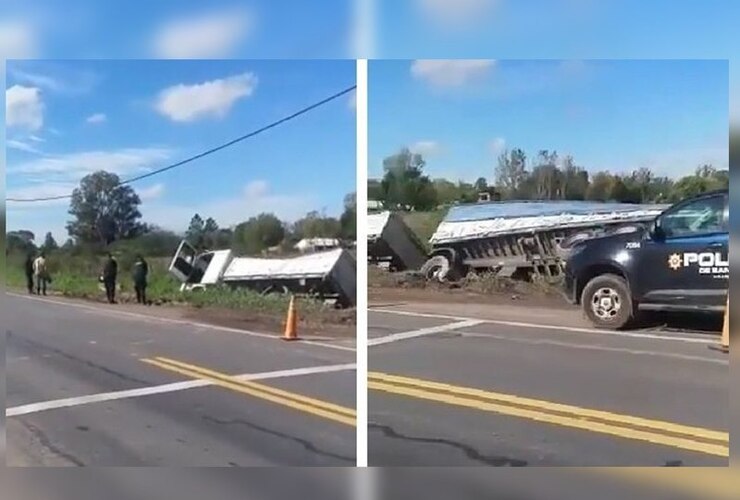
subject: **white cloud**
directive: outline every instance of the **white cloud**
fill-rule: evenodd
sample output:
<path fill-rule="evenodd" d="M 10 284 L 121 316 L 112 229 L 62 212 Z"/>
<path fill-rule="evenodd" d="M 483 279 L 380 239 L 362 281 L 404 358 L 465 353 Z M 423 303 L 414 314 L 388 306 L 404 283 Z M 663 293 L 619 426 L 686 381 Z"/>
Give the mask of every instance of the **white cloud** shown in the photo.
<path fill-rule="evenodd" d="M 164 194 L 165 188 L 164 183 L 159 183 L 143 188 L 138 189 L 134 188 L 142 201 L 149 201 L 154 200 L 160 198 Z"/>
<path fill-rule="evenodd" d="M 40 150 L 35 147 L 27 142 L 15 139 L 9 139 L 5 142 L 8 148 L 35 154 L 43 154 Z"/>
<path fill-rule="evenodd" d="M 236 101 L 242 98 L 251 96 L 254 92 L 258 83 L 258 77 L 253 73 L 248 72 L 242 74 L 192 85 L 179 84 L 165 89 L 159 93 L 155 107 L 158 112 L 174 121 L 183 122 L 189 122 L 206 117 L 223 118 L 230 110 Z"/>
<path fill-rule="evenodd" d="M 173 151 L 166 148 L 150 147 L 152 148 L 126 148 L 108 151 L 89 151 L 58 155 L 50 155 L 34 160 L 8 167 L 8 172 L 16 176 L 25 177 L 43 181 L 63 180 L 76 182 L 84 176 L 99 170 L 104 170 L 122 176 L 126 176 L 150 171 L 172 157 Z"/>
<path fill-rule="evenodd" d="M 43 138 L 39 136 L 31 134 L 31 135 L 28 136 L 28 139 L 33 140 L 31 141 L 42 143 L 47 141 Z"/>
<path fill-rule="evenodd" d="M 261 180 L 257 180 L 251 182 L 245 186 L 244 193 L 249 198 L 256 198 L 264 196 L 269 190 L 269 185 L 267 181 Z"/>
<path fill-rule="evenodd" d="M 495 61 L 482 59 L 472 60 L 443 60 L 414 60 L 411 66 L 411 74 L 416 78 L 425 81 L 430 84 L 437 87 L 459 87 L 479 79 L 488 75 L 495 65 Z"/>
<path fill-rule="evenodd" d="M 500 155 L 504 151 L 506 147 L 506 142 L 505 138 L 501 137 L 497 137 L 490 142 L 489 147 L 491 152 L 496 156 Z"/>
<path fill-rule="evenodd" d="M 154 52 L 157 58 L 185 59 L 227 58 L 234 55 L 236 49 L 248 37 L 253 26 L 253 19 L 251 15 L 243 10 L 214 12 L 172 20 L 160 27 L 154 39 Z"/>
<path fill-rule="evenodd" d="M 33 87 L 26 87 L 18 85 L 14 85 L 6 90 L 6 125 L 9 127 L 20 127 L 35 131 L 39 129 L 43 126 L 43 117 L 44 105 L 42 101 L 40 89 Z"/>
<path fill-rule="evenodd" d="M 426 19 L 432 21 L 437 27 L 452 28 L 458 28 L 467 26 L 480 21 L 487 16 L 500 0 L 416 0 L 415 2 L 418 10 Z"/>
<path fill-rule="evenodd" d="M 14 65 L 10 67 L 9 74 L 18 82 L 57 93 L 72 95 L 84 94 L 92 90 L 101 80 L 101 75 L 87 69 L 81 69 L 45 62 L 42 67 L 37 63 L 32 63 L 34 70 L 29 70 L 27 65 L 22 66 Z"/>
<path fill-rule="evenodd" d="M 34 29 L 27 23 L 17 20 L 15 21 L 6 21 L 0 22 L 0 60 L 32 58 L 37 51 L 37 37 Z"/>
<path fill-rule="evenodd" d="M 96 113 L 92 115 L 91 115 L 86 118 L 86 122 L 90 124 L 99 124 L 104 122 L 107 121 L 107 117 L 105 114 L 101 113 Z"/>
<path fill-rule="evenodd" d="M 430 140 L 422 140 L 412 144 L 409 148 L 409 150 L 414 153 L 420 154 L 424 156 L 431 156 L 440 152 L 441 148 L 440 144 L 438 142 Z"/>

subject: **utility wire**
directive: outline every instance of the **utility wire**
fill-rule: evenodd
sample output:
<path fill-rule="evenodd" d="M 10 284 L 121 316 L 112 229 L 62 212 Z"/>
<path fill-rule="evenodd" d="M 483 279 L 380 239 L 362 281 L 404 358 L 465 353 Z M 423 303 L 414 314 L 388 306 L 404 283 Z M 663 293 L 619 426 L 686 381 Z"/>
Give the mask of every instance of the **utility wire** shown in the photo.
<path fill-rule="evenodd" d="M 357 85 L 353 85 L 324 99 L 258 129 L 236 138 L 230 141 L 185 159 L 147 173 L 120 182 L 119 186 L 128 184 L 148 178 L 181 166 L 224 149 L 276 127 L 301 116 L 334 100 L 355 90 Z M 62 195 L 36 198 L 7 198 L 6 202 L 26 203 L 59 200 L 71 198 L 72 194 Z"/>

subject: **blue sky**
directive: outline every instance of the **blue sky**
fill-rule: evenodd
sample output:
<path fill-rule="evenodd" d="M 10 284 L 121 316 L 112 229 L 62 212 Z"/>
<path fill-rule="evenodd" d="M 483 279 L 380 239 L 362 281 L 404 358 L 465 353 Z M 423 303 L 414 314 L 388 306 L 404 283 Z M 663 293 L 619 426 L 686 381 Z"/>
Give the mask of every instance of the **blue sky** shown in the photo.
<path fill-rule="evenodd" d="M 82 58 L 146 58 L 151 57 L 228 58 L 235 57 L 246 58 L 334 58 L 346 56 L 351 50 L 353 27 L 353 2 L 345 0 L 323 0 L 316 2 L 301 0 L 282 0 L 275 2 L 260 0 L 165 0 L 148 1 L 112 0 L 69 0 L 62 2 L 51 0 L 2 0 L 6 28 L 14 27 L 19 34 L 9 38 L 16 41 L 14 54 L 21 52 L 49 58 L 71 57 Z"/>
<path fill-rule="evenodd" d="M 114 171 L 124 178 L 144 173 L 200 152 L 274 121 L 355 84 L 354 61 L 319 61 L 15 61 L 8 63 L 6 88 L 7 114 L 7 196 L 18 198 L 52 196 L 69 192 L 85 174 L 100 169 Z M 215 218 L 223 226 L 235 224 L 265 210 L 291 221 L 314 209 L 337 215 L 342 212 L 344 195 L 355 190 L 355 113 L 353 92 L 301 117 L 233 147 L 164 174 L 133 185 L 144 201 L 141 208 L 145 221 L 181 231 L 195 212 Z M 8 229 L 31 229 L 40 237 L 50 229 L 58 239 L 65 240 L 68 200 L 33 204 L 8 203 Z"/>
<path fill-rule="evenodd" d="M 382 159 L 404 146 L 423 153 L 430 176 L 473 181 L 481 175 L 492 181 L 498 154 L 506 148 L 521 147 L 532 157 L 542 148 L 573 155 L 577 163 L 593 171 L 601 169 L 625 173 L 644 165 L 660 175 L 675 176 L 690 173 L 701 163 L 710 162 L 720 168 L 728 168 L 728 70 L 726 61 L 552 61 L 468 60 L 446 61 L 415 60 L 411 61 L 371 61 L 369 72 L 369 175 L 382 176 Z"/>
<path fill-rule="evenodd" d="M 411 0 L 401 2 L 391 0 L 378 0 L 376 14 L 377 40 L 376 49 L 382 57 L 418 57 L 581 58 L 729 58 L 735 56 L 740 45 L 735 34 L 740 13 L 740 2 L 729 0 L 678 1 L 672 0 Z"/>

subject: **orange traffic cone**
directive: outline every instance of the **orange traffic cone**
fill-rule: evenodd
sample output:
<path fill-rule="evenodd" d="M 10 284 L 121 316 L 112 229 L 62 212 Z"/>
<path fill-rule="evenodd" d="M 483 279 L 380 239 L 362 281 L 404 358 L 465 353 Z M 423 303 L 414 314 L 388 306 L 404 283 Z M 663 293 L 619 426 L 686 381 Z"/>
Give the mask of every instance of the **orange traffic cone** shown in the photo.
<path fill-rule="evenodd" d="M 295 300 L 294 296 L 291 296 L 285 327 L 284 335 L 282 338 L 283 340 L 290 341 L 298 340 L 297 329 L 298 318 L 296 309 L 295 304 Z"/>
<path fill-rule="evenodd" d="M 729 353 L 729 294 L 728 297 L 724 318 L 724 321 L 722 334 L 721 341 L 719 346 L 712 346 L 713 349 L 723 351 L 721 352 Z"/>

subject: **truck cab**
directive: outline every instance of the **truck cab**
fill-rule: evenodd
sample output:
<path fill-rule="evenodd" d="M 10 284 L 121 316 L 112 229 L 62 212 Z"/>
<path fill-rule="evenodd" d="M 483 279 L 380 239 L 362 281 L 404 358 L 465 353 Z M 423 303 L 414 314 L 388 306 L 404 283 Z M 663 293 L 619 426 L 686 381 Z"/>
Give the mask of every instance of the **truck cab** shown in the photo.
<path fill-rule="evenodd" d="M 169 269 L 170 274 L 182 283 L 181 291 L 202 289 L 209 285 L 217 284 L 220 280 L 223 270 L 231 260 L 233 253 L 229 250 L 210 251 L 199 253 L 187 240 L 182 240 L 170 264 Z"/>
<path fill-rule="evenodd" d="M 585 314 L 594 325 L 601 328 L 618 329 L 629 325 L 641 310 L 656 311 L 723 312 L 726 304 L 729 281 L 729 201 L 728 190 L 706 193 L 687 199 L 672 206 L 659 215 L 654 222 L 629 232 L 620 232 L 583 241 L 572 249 L 565 266 L 565 292 L 570 302 L 581 306 Z"/>

